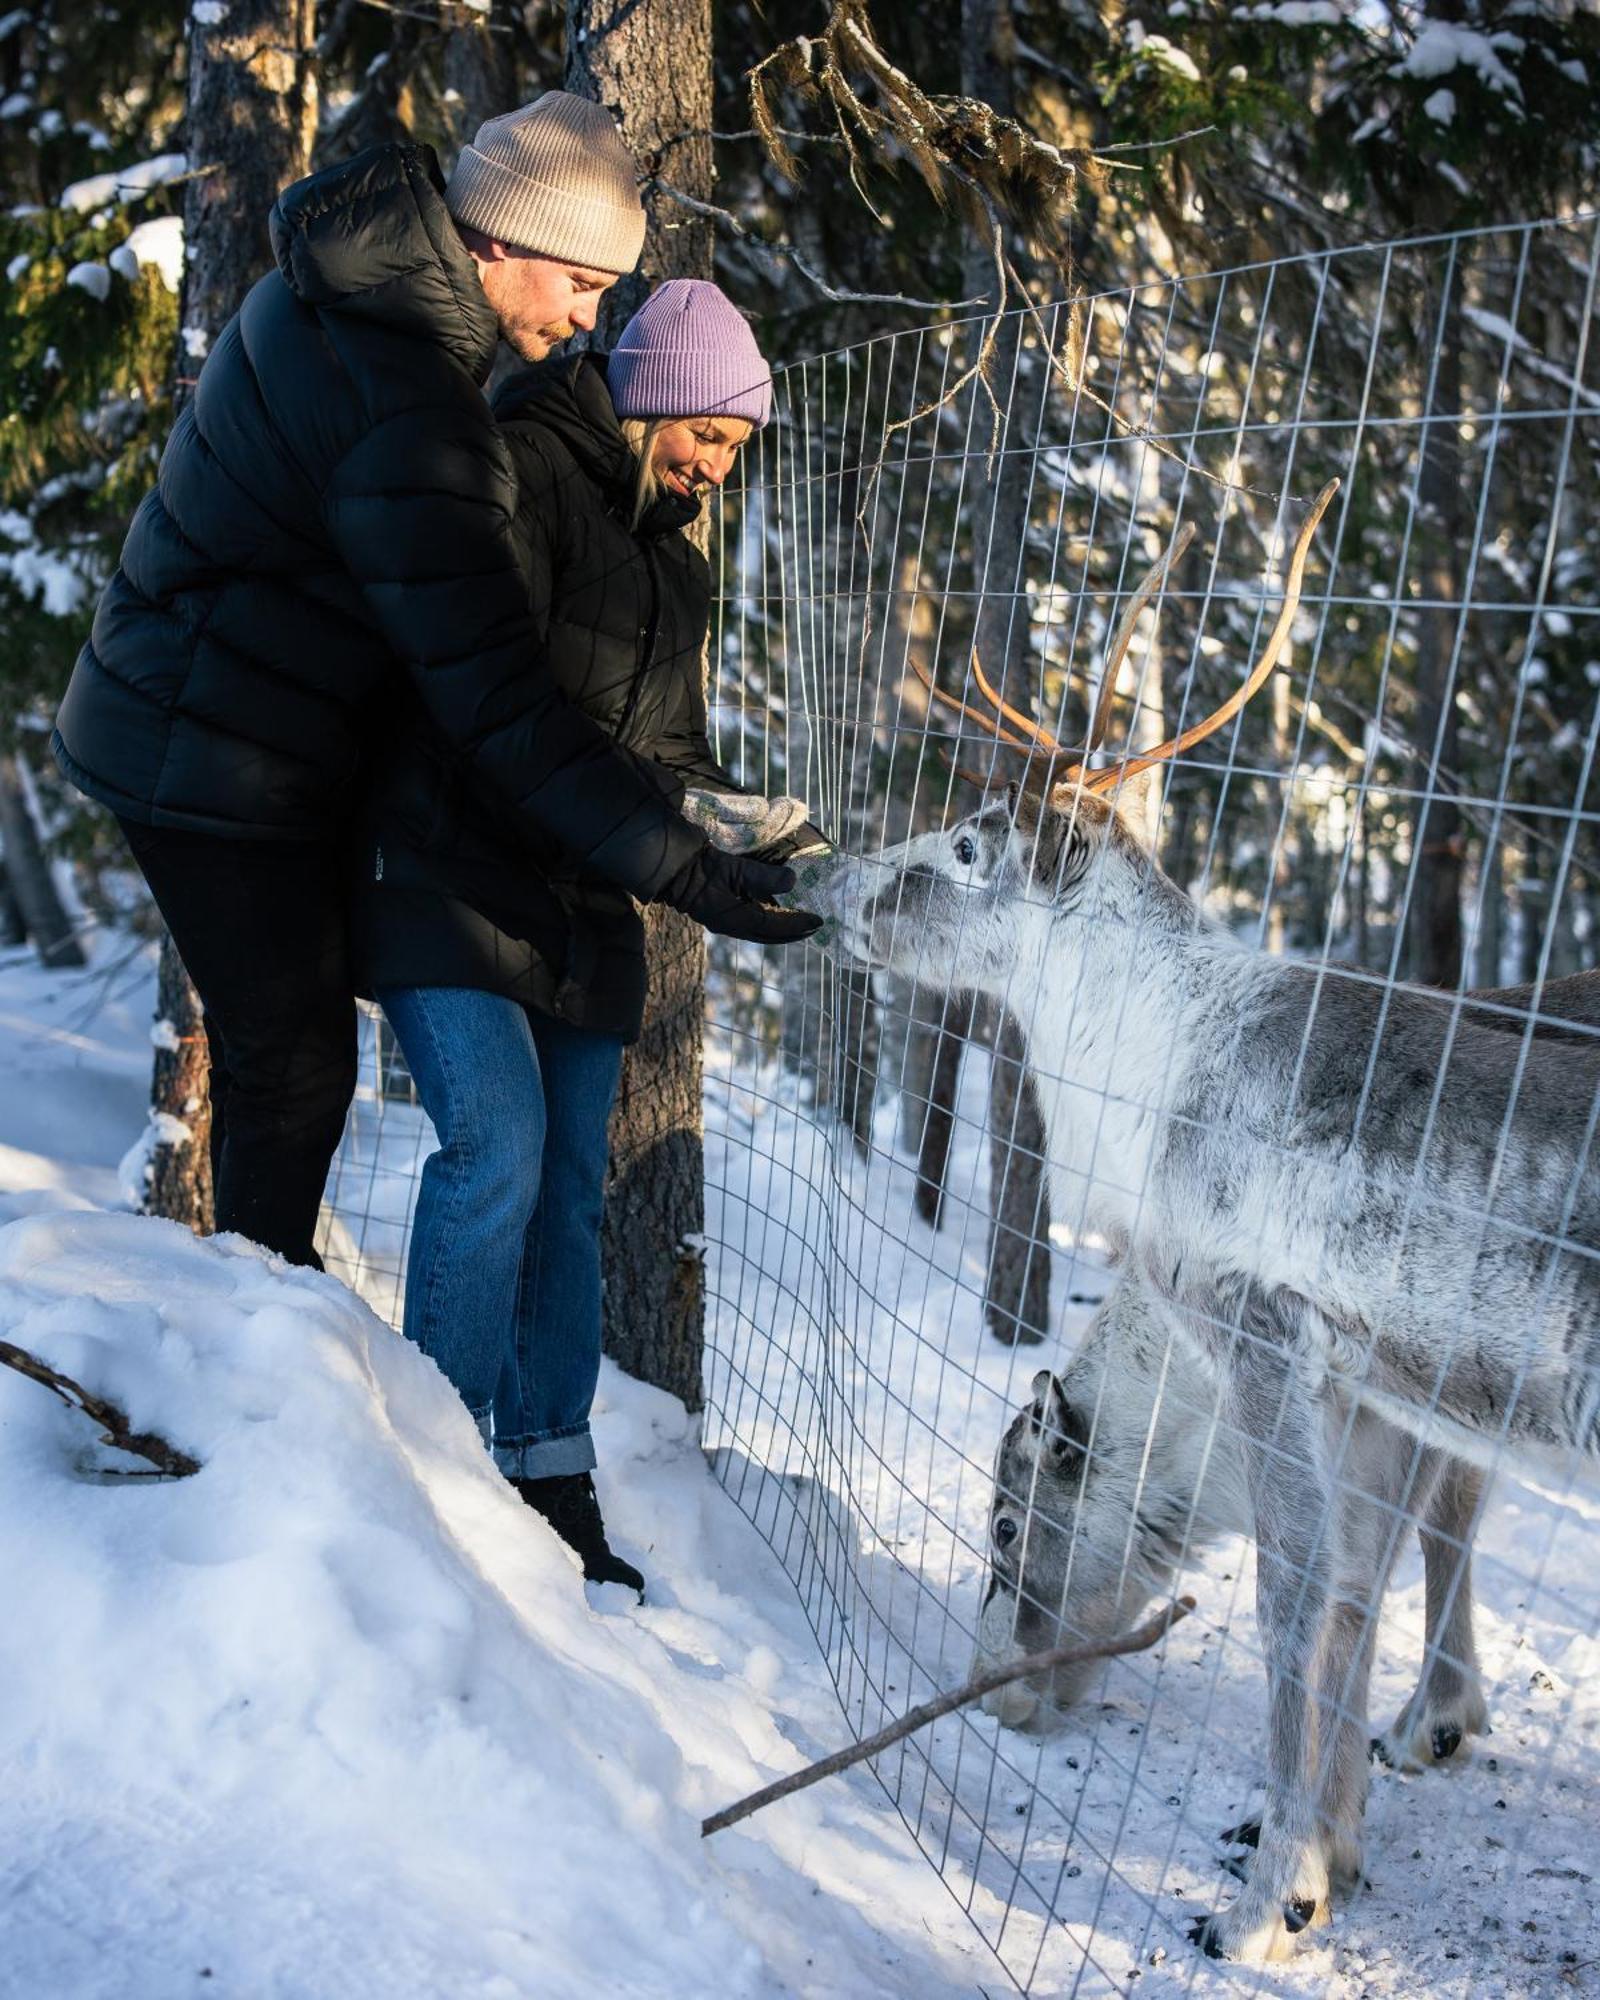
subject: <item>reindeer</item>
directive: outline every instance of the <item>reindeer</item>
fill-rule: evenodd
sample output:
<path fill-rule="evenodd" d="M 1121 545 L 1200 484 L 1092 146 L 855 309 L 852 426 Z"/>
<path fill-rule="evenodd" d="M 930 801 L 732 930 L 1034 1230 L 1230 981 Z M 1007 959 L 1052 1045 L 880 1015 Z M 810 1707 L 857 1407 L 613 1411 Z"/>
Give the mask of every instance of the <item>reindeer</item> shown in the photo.
<path fill-rule="evenodd" d="M 1060 1375 L 1043 1370 L 999 1443 L 989 1525 L 991 1568 L 982 1603 L 973 1673 L 1074 1640 L 1098 1643 L 1137 1621 L 1189 1555 L 1224 1537 L 1254 1532 L 1244 1471 L 1217 1406 L 1217 1377 L 1172 1325 L 1170 1310 L 1151 1288 L 1125 1276 L 1104 1304 Z M 1488 1728 L 1473 1636 L 1470 1551 L 1484 1483 L 1477 1467 L 1412 1443 L 1403 1432 L 1360 1409 L 1340 1452 L 1340 1481 L 1366 1514 L 1339 1543 L 1356 1561 L 1354 1603 L 1367 1619 L 1356 1681 L 1339 1699 L 1351 1736 L 1338 1761 L 1348 1789 L 1332 1818 L 1360 1822 L 1366 1685 L 1377 1610 L 1407 1522 L 1417 1521 L 1424 1559 L 1426 1620 L 1424 1671 L 1416 1691 L 1370 1750 L 1387 1763 L 1415 1769 L 1453 1757 L 1464 1738 Z M 1488 1029 L 1516 1033 L 1537 1000 L 1547 1036 L 1578 1044 L 1600 1025 L 1600 975 L 1586 973 L 1545 985 L 1470 993 L 1471 1016 Z M 1096 1668 L 1057 1670 L 1046 1684 L 1010 1683 L 983 1703 L 1006 1727 L 1042 1728 L 1081 1695 Z"/>
<path fill-rule="evenodd" d="M 1053 1213 L 1103 1237 L 1118 1262 L 1172 1311 L 1172 1324 L 1216 1377 L 1222 1414 L 1237 1443 L 1258 1548 L 1257 1606 L 1268 1676 L 1267 1795 L 1256 1854 L 1241 1895 L 1195 1928 L 1211 1956 L 1256 1961 L 1283 1956 L 1359 1868 L 1358 1831 L 1323 1805 L 1342 1805 L 1339 1713 L 1355 1680 L 1362 1630 L 1341 1593 L 1346 1507 L 1339 1455 L 1359 1412 L 1378 1417 L 1430 1448 L 1490 1466 L 1500 1452 L 1600 1453 L 1600 1174 L 1591 1163 L 1600 1113 L 1600 1044 L 1483 1028 L 1461 1003 L 1329 964 L 1297 964 L 1250 949 L 1205 913 L 1160 869 L 1125 809 L 1166 763 L 1221 726 L 1266 682 L 1288 637 L 1312 536 L 1337 482 L 1311 508 L 1291 555 L 1280 612 L 1259 661 L 1221 709 L 1155 750 L 1094 771 L 978 679 L 998 738 L 1046 758 L 1044 773 L 950 827 L 842 868 L 829 886 L 842 942 L 861 960 L 1002 998 L 1026 1035 L 1043 1111 Z M 1177 542 L 1142 588 L 1146 594 L 1182 550 Z"/>
<path fill-rule="evenodd" d="M 989 1523 L 991 1569 L 981 1608 L 973 1673 L 1067 1642 L 1098 1643 L 1131 1626 L 1193 1556 L 1222 1539 L 1255 1531 L 1245 1466 L 1224 1424 L 1217 1374 L 1173 1325 L 1172 1310 L 1149 1285 L 1124 1277 L 1104 1304 L 1062 1374 L 1041 1370 L 998 1447 Z M 1347 1687 L 1331 1691 L 1342 1735 L 1321 1802 L 1333 1877 L 1346 1888 L 1357 1879 L 1369 1753 L 1412 1770 L 1453 1756 L 1465 1738 L 1489 1728 L 1473 1635 L 1470 1552 L 1484 1484 L 1477 1467 L 1416 1444 L 1381 1418 L 1356 1408 L 1339 1455 L 1341 1509 L 1336 1528 L 1335 1614 L 1360 1623 Z M 1386 1733 L 1369 1738 L 1366 1695 L 1381 1600 L 1409 1520 L 1418 1521 L 1425 1568 L 1426 1627 L 1423 1670 L 1416 1689 Z M 1096 1667 L 1058 1669 L 1043 1686 L 1013 1681 L 982 1704 L 1007 1727 L 1045 1731 L 1087 1691 Z M 1255 1845 L 1260 1827 L 1249 1822 L 1222 1835 L 1228 1844 Z"/>

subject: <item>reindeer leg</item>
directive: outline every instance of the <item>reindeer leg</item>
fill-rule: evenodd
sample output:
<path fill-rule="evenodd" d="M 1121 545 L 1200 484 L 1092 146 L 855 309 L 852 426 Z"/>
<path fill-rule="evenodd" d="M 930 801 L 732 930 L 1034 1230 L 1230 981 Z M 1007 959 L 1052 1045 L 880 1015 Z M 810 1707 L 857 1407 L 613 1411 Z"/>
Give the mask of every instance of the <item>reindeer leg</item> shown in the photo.
<path fill-rule="evenodd" d="M 1404 1536 L 1399 1519 L 1411 1481 L 1404 1439 L 1397 1450 L 1394 1430 L 1366 1412 L 1359 1415 L 1346 1436 L 1343 1414 L 1333 1413 L 1328 1444 L 1340 1439 L 1332 1563 L 1333 1591 L 1317 1678 L 1321 1717 L 1318 1742 L 1325 1744 L 1318 1795 L 1320 1834 L 1331 1886 L 1345 1893 L 1362 1881 L 1362 1831 L 1369 1779 L 1368 1694 L 1382 1600 Z M 1224 1832 L 1223 1842 L 1255 1848 L 1260 1841 L 1261 1821 L 1256 1818 Z M 1223 1864 L 1237 1879 L 1247 1880 L 1253 1858 L 1239 1856 Z"/>
<path fill-rule="evenodd" d="M 1237 1426 L 1256 1522 L 1258 1618 L 1268 1675 L 1268 1776 L 1258 1849 L 1242 1891 L 1232 1905 L 1197 1923 L 1192 1935 L 1210 1957 L 1259 1962 L 1289 1955 L 1294 1935 L 1327 1914 L 1328 1873 L 1319 1823 L 1315 1684 L 1327 1647 L 1333 1592 L 1331 1554 L 1333 1494 L 1326 1467 L 1325 1413 L 1290 1350 L 1301 1346 L 1303 1305 L 1250 1288 L 1236 1320 L 1240 1335 L 1225 1357 L 1230 1417 Z"/>
<path fill-rule="evenodd" d="M 1393 1767 L 1417 1769 L 1453 1756 L 1465 1736 L 1489 1733 L 1488 1713 L 1475 1650 L 1471 1572 L 1471 1547 L 1481 1509 L 1484 1480 L 1479 1468 L 1439 1453 L 1429 1453 L 1438 1463 L 1438 1476 L 1419 1533 L 1424 1560 L 1426 1620 L 1424 1663 L 1418 1686 L 1384 1736 L 1375 1740 L 1372 1752 Z"/>

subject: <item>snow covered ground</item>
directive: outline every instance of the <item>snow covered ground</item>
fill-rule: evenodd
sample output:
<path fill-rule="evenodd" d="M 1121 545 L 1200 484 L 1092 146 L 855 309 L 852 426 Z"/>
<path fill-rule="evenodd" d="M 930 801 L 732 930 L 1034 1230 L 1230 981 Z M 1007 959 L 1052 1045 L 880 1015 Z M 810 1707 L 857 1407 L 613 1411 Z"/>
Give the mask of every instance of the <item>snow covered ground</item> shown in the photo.
<path fill-rule="evenodd" d="M 1050 1349 L 1003 1350 L 982 1329 L 982 1074 L 969 1076 L 944 1229 L 918 1223 L 886 1100 L 870 1163 L 801 1109 L 793 1085 L 720 1031 L 708 1051 L 709 1468 L 676 1405 L 607 1368 L 597 1426 L 607 1518 L 652 1579 L 649 1604 L 584 1587 L 567 1555 L 494 1474 L 439 1374 L 338 1282 L 119 1213 L 115 1164 L 143 1123 L 151 967 L 102 951 L 96 971 L 45 976 L 11 953 L 0 966 L 0 1337 L 33 1347 L 205 1461 L 192 1482 L 109 1480 L 88 1426 L 33 1385 L 0 1370 L 0 1996 L 337 1995 L 998 1995 L 1009 1970 L 1040 1994 L 1185 1991 L 1357 1996 L 1566 1994 L 1599 1989 L 1596 1503 L 1506 1481 L 1489 1515 L 1478 1578 L 1495 1735 L 1457 1770 L 1374 1780 L 1367 1893 L 1283 1968 L 1212 1969 L 1182 1943 L 1185 1921 L 1227 1890 L 1213 1836 L 1250 1802 L 1262 1717 L 1248 1550 L 1227 1547 L 1193 1575 L 1199 1610 L 1158 1655 L 1111 1668 L 1099 1696 L 1044 1746 L 965 1716 L 883 1760 L 882 1783 L 857 1770 L 702 1844 L 699 1816 L 841 1742 L 849 1726 L 867 1728 L 964 1672 L 981 1577 L 988 1466 L 999 1427 Z M 392 1314 L 421 1119 L 366 1094 L 333 1190 L 329 1264 Z M 1388 1607 L 1374 1707 L 1385 1718 L 1409 1690 L 1422 1630 L 1420 1566 L 1409 1557 Z M 1053 1278 L 1070 1338 L 1105 1273 L 1061 1249 Z"/>
<path fill-rule="evenodd" d="M 840 1742 L 840 1714 L 798 1604 L 772 1557 L 711 1479 L 676 1404 L 608 1370 L 597 1429 L 611 1523 L 651 1577 L 650 1603 L 583 1585 L 571 1558 L 500 1480 L 439 1373 L 332 1278 L 288 1271 L 236 1240 L 201 1245 L 173 1226 L 116 1213 L 116 1163 L 144 1121 L 151 967 L 48 977 L 7 953 L 0 976 L 0 1337 L 36 1351 L 203 1459 L 192 1482 L 110 1479 L 90 1426 L 35 1385 L 0 1369 L 0 1992 L 10 2000 L 168 2000 L 169 1995 L 400 1996 L 974 1995 L 993 1963 L 865 1775 L 821 1787 L 705 1844 L 699 1817 Z"/>

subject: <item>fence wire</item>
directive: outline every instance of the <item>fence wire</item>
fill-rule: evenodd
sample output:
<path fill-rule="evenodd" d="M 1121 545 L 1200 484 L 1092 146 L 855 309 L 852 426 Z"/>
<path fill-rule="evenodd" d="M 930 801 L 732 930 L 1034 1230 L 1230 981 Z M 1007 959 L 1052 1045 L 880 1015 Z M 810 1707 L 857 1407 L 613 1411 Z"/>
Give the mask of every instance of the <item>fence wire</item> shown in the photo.
<path fill-rule="evenodd" d="M 1036 1994 L 1126 1992 L 1130 1978 L 1197 1991 L 1572 1992 L 1596 1977 L 1600 1696 L 1590 1697 L 1600 1600 L 1586 1546 L 1600 1504 L 1569 1463 L 1506 1458 L 1476 1518 L 1474 1477 L 1448 1464 L 1433 1507 L 1404 1433 L 1334 1425 L 1328 1514 L 1362 1522 L 1338 1587 L 1367 1618 L 1384 1606 L 1369 1705 L 1357 1666 L 1323 1693 L 1325 1724 L 1382 1735 L 1427 1664 L 1432 1699 L 1417 1740 L 1474 1724 L 1478 1669 L 1494 1730 L 1420 1775 L 1374 1766 L 1362 1876 L 1283 1966 L 1220 1965 L 1194 1951 L 1188 1927 L 1238 1894 L 1218 1834 L 1252 1815 L 1266 1760 L 1266 1685 L 1238 1428 L 1191 1340 L 1128 1341 L 1100 1312 L 1119 1284 L 1114 1245 L 1094 1225 L 1101 1153 L 1047 1175 L 1053 1079 L 1034 1072 L 1006 990 L 976 1000 L 937 974 L 866 972 L 832 941 L 773 955 L 715 942 L 707 1027 L 708 1302 L 705 1442 L 720 1480 L 793 1577 L 853 1730 L 862 1735 L 968 1672 L 1000 1548 L 995 1451 L 1045 1369 L 1066 1381 L 1076 1426 L 1057 1486 L 1036 1466 L 1010 1508 L 1023 1567 L 1016 1630 L 1102 1634 L 1183 1578 L 1199 1608 L 1156 1652 L 1097 1670 L 1058 1715 L 961 1712 L 875 1765 L 890 1801 L 1018 1988 Z M 1203 717 L 1238 686 L 1284 601 L 1283 566 L 1311 497 L 1342 482 L 1317 534 L 1286 661 L 1253 706 L 1171 765 L 1137 819 L 1172 881 L 1248 945 L 1388 1007 L 1402 987 L 1502 988 L 1569 980 L 1600 963 L 1600 368 L 1593 335 L 1600 224 L 1588 217 L 1282 259 L 880 338 L 780 370 L 777 423 L 750 444 L 715 521 L 714 725 L 721 757 L 753 788 L 798 794 L 855 855 L 953 824 L 1017 773 L 1019 760 L 928 688 L 980 709 L 978 666 L 1016 712 L 1070 744 L 1082 740 L 1108 639 L 1144 573 L 1187 521 L 1199 532 L 1140 619 L 1117 682 L 1110 746 L 1146 749 Z M 330 1262 L 398 1320 L 411 1192 L 429 1137 L 371 1031 L 372 1063 L 330 1191 Z M 1600 999 L 1579 981 L 1564 1042 L 1575 1098 L 1600 1110 Z M 1600 1172 L 1592 1144 L 1542 1238 L 1600 1286 L 1572 1216 Z M 1422 1149 L 1448 1126 L 1452 1077 L 1447 1061 L 1422 1086 Z M 1379 1116 L 1375 1037 L 1353 1114 L 1355 1136 Z M 1148 1032 L 1132 985 L 1107 1012 L 1118 1032 Z M 1535 1015 L 1515 997 L 1493 1011 L 1519 1032 Z M 1050 1004 L 1066 1015 L 1088 1003 L 1066 977 Z M 1044 1547 L 1049 1603 L 1027 1572 Z M 1416 1530 L 1435 1528 L 1425 1581 Z"/>

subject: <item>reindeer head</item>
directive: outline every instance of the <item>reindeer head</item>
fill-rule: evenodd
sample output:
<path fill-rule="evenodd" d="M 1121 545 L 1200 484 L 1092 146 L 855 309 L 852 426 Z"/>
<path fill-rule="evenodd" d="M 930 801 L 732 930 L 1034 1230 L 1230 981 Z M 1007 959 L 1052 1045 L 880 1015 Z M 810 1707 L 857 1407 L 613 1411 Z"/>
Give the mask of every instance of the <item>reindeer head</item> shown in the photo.
<path fill-rule="evenodd" d="M 1218 1492 L 1208 1443 L 1216 1386 L 1201 1379 L 1186 1352 L 1167 1353 L 1173 1334 L 1143 1289 L 1125 1278 L 1099 1314 L 1064 1375 L 1041 1371 L 1033 1380 L 1031 1401 L 1013 1419 L 999 1444 L 989 1516 L 990 1571 L 981 1608 L 973 1674 L 1066 1643 L 1097 1644 L 1132 1627 L 1152 1600 L 1166 1592 L 1187 1550 L 1233 1528 L 1238 1502 L 1225 1488 Z M 1046 1730 L 1095 1683 L 1103 1667 L 1092 1662 L 1055 1670 L 1042 1683 L 1014 1682 L 985 1698 L 983 1706 L 1008 1726 Z"/>
<path fill-rule="evenodd" d="M 858 958 L 906 973 L 922 984 L 1007 994 L 1041 968 L 1055 925 L 1068 918 L 1101 918 L 1133 912 L 1153 880 L 1174 896 L 1126 813 L 1086 791 L 1064 801 L 1013 785 L 1007 795 L 947 828 L 846 866 L 831 885 L 830 909 L 840 918 L 840 942 Z"/>

